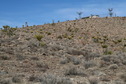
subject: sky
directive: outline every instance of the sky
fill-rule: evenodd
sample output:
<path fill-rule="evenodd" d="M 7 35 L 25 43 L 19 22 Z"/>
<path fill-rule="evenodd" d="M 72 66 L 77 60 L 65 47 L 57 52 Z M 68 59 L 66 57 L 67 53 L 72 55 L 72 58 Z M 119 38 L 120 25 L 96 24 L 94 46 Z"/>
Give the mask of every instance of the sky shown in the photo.
<path fill-rule="evenodd" d="M 78 16 L 77 12 L 83 12 L 82 15 L 82 17 L 90 16 L 91 14 L 95 15 L 99 15 L 100 17 L 104 17 L 108 16 L 108 8 L 113 8 L 113 11 L 114 15 L 119 16 L 126 16 L 126 0 L 0 0 L 0 28 L 5 25 L 10 25 L 8 26 L 14 27 L 19 26 L 17 27 L 22 27 L 23 24 L 24 26 L 27 21 L 29 26 L 36 25 L 41 25 L 47 23 L 52 23 L 52 21 L 56 22 L 60 21 L 61 22 L 68 20 L 74 20 L 79 17 Z"/>

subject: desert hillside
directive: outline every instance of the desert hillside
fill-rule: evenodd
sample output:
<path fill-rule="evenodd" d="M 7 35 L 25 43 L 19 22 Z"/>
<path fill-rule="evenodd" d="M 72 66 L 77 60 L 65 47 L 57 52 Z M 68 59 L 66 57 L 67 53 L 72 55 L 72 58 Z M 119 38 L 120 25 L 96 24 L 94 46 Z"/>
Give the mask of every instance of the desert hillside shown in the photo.
<path fill-rule="evenodd" d="M 5 28 L 0 30 L 0 84 L 126 84 L 126 17 L 113 17 L 111 18 L 90 18 L 70 21 L 55 23 L 40 25 L 21 28 L 10 28 L 5 25 Z"/>

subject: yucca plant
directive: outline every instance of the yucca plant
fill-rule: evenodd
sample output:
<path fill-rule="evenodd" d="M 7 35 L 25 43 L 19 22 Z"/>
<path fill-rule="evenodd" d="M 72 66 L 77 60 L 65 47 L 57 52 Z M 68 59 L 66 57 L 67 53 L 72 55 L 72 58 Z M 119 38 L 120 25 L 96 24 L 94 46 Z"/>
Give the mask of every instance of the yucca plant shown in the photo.
<path fill-rule="evenodd" d="M 7 25 L 3 26 L 2 33 L 3 31 L 6 35 L 10 36 L 9 37 L 14 35 L 14 31 L 18 28 L 13 28 Z"/>
<path fill-rule="evenodd" d="M 38 41 L 42 41 L 40 40 L 45 36 L 41 35 L 36 35 L 34 36 Z"/>

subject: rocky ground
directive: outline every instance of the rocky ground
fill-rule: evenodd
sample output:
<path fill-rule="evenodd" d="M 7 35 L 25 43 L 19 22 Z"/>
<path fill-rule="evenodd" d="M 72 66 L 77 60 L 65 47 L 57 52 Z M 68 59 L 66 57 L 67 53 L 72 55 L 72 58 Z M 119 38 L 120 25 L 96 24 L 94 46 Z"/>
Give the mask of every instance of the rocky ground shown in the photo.
<path fill-rule="evenodd" d="M 126 17 L 115 17 L 111 18 L 90 18 L 78 20 L 70 21 L 41 25 L 25 27 L 26 28 L 6 28 L 0 30 L 0 84 L 126 84 Z"/>

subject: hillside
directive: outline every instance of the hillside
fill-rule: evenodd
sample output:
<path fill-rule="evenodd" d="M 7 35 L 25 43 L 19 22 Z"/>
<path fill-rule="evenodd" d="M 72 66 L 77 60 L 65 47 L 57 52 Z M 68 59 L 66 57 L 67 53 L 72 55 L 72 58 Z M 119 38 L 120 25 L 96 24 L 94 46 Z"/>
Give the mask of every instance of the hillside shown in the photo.
<path fill-rule="evenodd" d="M 14 28 L 4 29 L 0 30 L 0 84 L 126 84 L 126 17 L 114 17 L 112 18 L 90 18 L 78 20 L 69 21 L 35 26 L 31 26 L 23 28 L 17 28 L 19 29 Z"/>

